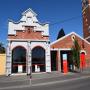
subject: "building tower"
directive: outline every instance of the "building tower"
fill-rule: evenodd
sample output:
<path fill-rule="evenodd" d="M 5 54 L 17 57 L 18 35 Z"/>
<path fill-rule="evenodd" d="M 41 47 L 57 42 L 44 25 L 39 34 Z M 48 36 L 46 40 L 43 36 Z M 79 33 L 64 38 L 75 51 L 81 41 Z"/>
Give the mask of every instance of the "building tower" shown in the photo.
<path fill-rule="evenodd" d="M 84 38 L 90 42 L 90 0 L 82 0 L 82 9 L 83 23 L 83 34 Z"/>

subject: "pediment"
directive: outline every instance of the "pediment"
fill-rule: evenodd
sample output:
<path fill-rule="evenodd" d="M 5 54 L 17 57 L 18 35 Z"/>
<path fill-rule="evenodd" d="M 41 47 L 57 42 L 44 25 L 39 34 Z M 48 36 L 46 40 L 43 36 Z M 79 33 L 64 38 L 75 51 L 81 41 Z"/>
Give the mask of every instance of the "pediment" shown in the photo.
<path fill-rule="evenodd" d="M 30 17 L 37 16 L 37 14 L 30 8 L 28 9 L 21 14 L 24 16 Z"/>

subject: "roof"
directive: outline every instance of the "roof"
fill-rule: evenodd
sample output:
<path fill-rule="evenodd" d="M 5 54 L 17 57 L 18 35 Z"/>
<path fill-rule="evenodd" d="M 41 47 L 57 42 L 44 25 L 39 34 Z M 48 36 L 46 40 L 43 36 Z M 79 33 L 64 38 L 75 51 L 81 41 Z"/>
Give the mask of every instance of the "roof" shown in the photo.
<path fill-rule="evenodd" d="M 52 45 L 64 39 L 73 34 L 75 35 L 84 41 L 88 44 L 90 44 L 87 40 L 83 38 L 79 35 L 74 32 L 72 32 L 68 34 L 57 40 L 51 43 L 50 45 Z"/>

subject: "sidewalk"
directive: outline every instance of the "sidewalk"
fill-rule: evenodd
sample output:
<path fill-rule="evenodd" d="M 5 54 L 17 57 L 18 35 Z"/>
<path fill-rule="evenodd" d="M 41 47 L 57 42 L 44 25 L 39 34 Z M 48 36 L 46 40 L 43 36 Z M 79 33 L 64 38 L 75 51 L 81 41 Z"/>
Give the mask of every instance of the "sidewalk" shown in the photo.
<path fill-rule="evenodd" d="M 52 72 L 50 73 L 33 73 L 32 76 L 31 83 L 32 81 L 32 86 L 44 85 L 57 83 L 60 82 L 58 83 L 63 82 L 73 80 L 85 77 L 90 77 L 90 72 L 86 73 L 87 72 L 76 73 L 72 73 L 70 72 L 66 74 L 64 74 L 60 72 Z M 23 87 L 21 86 L 29 87 L 30 85 L 30 76 L 23 75 L 19 76 L 21 75 L 17 76 L 16 74 L 16 76 L 12 76 L 8 77 L 4 76 L 0 76 L 0 90 L 2 90 L 2 88 L 6 88 L 9 87 L 7 88 L 16 87 L 20 87 L 18 86 Z"/>
<path fill-rule="evenodd" d="M 59 77 L 67 75 L 72 75 L 76 73 L 67 72 L 69 73 L 65 74 L 57 71 L 52 71 L 54 72 L 46 73 L 36 73 L 32 74 L 32 79 L 39 79 L 50 78 Z"/>
<path fill-rule="evenodd" d="M 57 77 L 61 78 L 62 77 L 71 76 L 75 75 L 73 76 L 77 75 L 75 76 L 79 75 L 90 74 L 90 68 L 88 69 L 86 69 L 79 73 L 73 72 L 69 72 L 65 74 L 57 71 L 55 71 L 48 73 L 47 72 L 41 73 L 32 73 L 32 80 L 43 79 L 53 78 Z M 0 76 L 0 82 L 3 81 L 1 82 L 14 81 L 19 81 L 20 80 L 21 81 L 30 79 L 30 76 L 24 75 L 15 75 L 7 76 L 3 75 L 5 76 Z"/>
<path fill-rule="evenodd" d="M 32 80 L 43 79 L 50 78 L 59 77 L 67 75 L 72 75 L 77 73 L 73 73 L 69 72 L 66 74 L 56 71 L 52 71 L 54 72 L 46 73 L 48 72 L 45 72 L 41 73 L 43 72 L 39 73 L 32 73 Z M 0 76 L 0 81 L 4 82 L 4 81 L 8 82 L 6 81 L 19 81 L 20 80 L 21 81 L 30 79 L 30 76 L 24 75 L 19 75 L 15 74 L 17 75 L 5 76 L 6 75 Z"/>

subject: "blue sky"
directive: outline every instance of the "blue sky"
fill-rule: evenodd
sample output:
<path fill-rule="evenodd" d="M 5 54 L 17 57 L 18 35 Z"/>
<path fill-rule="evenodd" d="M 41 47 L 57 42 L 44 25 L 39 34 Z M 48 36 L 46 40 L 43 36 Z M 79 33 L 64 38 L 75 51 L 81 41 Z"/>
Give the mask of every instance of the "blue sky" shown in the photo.
<path fill-rule="evenodd" d="M 30 8 L 39 15 L 37 16 L 40 22 L 49 22 L 50 26 L 50 30 L 49 28 L 50 34 L 50 38 L 51 42 L 56 40 L 56 38 L 60 29 L 63 28 L 66 34 L 67 34 L 73 31 L 80 35 L 81 36 L 83 36 L 82 29 L 82 17 L 81 4 L 81 0 L 0 0 L 0 41 L 4 43 L 6 45 L 7 40 L 5 39 L 7 39 L 8 25 L 8 19 L 11 19 L 15 21 L 19 21 L 19 20 L 21 17 L 21 13 L 27 9 Z M 71 20 L 69 20 L 69 19 L 73 17 L 79 17 Z M 65 22 L 61 22 L 64 20 L 66 20 Z M 57 22 L 58 22 L 57 24 L 53 24 Z"/>

